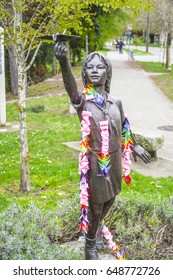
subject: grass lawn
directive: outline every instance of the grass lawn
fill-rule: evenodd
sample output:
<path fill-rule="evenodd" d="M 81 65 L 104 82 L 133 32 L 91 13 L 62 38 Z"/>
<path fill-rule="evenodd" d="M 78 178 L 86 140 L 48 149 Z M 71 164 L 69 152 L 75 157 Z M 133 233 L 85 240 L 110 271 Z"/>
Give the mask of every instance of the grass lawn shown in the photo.
<path fill-rule="evenodd" d="M 164 93 L 172 102 L 173 100 L 173 74 L 171 71 L 171 73 L 158 76 L 152 76 L 152 78 L 154 81 Z"/>
<path fill-rule="evenodd" d="M 27 107 L 28 139 L 30 154 L 31 191 L 29 194 L 19 194 L 19 141 L 18 132 L 1 133 L 0 144 L 0 201 L 1 199 L 0 210 L 4 209 L 8 204 L 15 201 L 20 204 L 25 204 L 32 200 L 41 207 L 46 208 L 53 208 L 57 206 L 58 202 L 65 198 L 73 196 L 73 194 L 78 192 L 78 183 L 79 179 L 78 170 L 78 152 L 63 145 L 63 142 L 76 141 L 80 140 L 80 125 L 77 116 L 70 116 L 68 112 L 69 108 L 69 100 L 67 94 L 52 96 L 43 96 L 38 99 L 33 98 L 27 101 Z M 164 178 L 155 179 L 143 176 L 133 171 L 133 181 L 131 187 L 127 187 L 123 182 L 123 190 L 121 195 L 127 195 L 132 197 L 140 194 L 146 199 L 163 201 L 165 199 L 170 197 L 173 193 L 173 182 L 172 178 Z M 14 103 L 7 103 L 7 122 L 17 122 L 18 118 L 17 110 Z M 37 111 L 38 108 L 42 108 L 42 111 Z"/>
<path fill-rule="evenodd" d="M 158 62 L 144 62 L 136 61 L 136 63 L 142 67 L 146 72 L 154 73 L 158 73 L 160 75 L 155 75 L 151 76 L 153 80 L 156 84 L 171 101 L 173 101 L 173 65 L 172 67 L 172 71 L 170 72 L 167 70 L 165 66 Z"/>
<path fill-rule="evenodd" d="M 39 99 L 30 100 L 27 104 L 28 110 L 27 119 L 28 117 L 28 139 L 30 154 L 30 168 L 32 189 L 30 195 L 22 195 L 18 192 L 19 186 L 19 141 L 17 132 L 1 133 L 0 146 L 0 196 L 2 201 L 6 201 L 6 203 L 1 203 L 1 209 L 11 201 L 15 200 L 19 203 L 26 203 L 32 199 L 38 203 L 38 205 L 45 207 L 53 207 L 57 205 L 59 199 L 70 196 L 75 192 L 78 181 L 77 166 L 77 161 L 78 153 L 69 149 L 61 143 L 80 139 L 80 131 L 79 122 L 76 116 L 69 116 L 68 113 L 69 100 L 66 94 L 52 97 L 43 97 Z M 9 103 L 7 106 L 7 118 L 8 122 L 17 121 L 18 117 L 17 111 L 13 103 Z M 35 113 L 28 109 L 39 107 L 45 108 L 43 112 Z"/>
<path fill-rule="evenodd" d="M 151 53 L 143 51 L 136 49 L 131 49 L 133 50 L 133 54 L 136 55 L 150 55 Z M 129 53 L 129 49 L 128 48 L 124 48 L 124 49 L 127 53 L 128 54 Z"/>
<path fill-rule="evenodd" d="M 78 169 L 78 152 L 67 147 L 62 143 L 69 141 L 78 141 L 80 138 L 80 124 L 77 115 L 69 115 L 69 99 L 67 95 L 62 93 L 62 89 L 57 90 L 57 81 L 54 85 L 51 85 L 51 96 L 46 96 L 46 86 L 50 89 L 46 82 L 42 82 L 42 87 L 45 91 L 41 91 L 41 85 L 31 87 L 30 96 L 39 95 L 39 98 L 32 98 L 27 100 L 27 117 L 30 164 L 31 192 L 28 195 L 19 193 L 19 181 L 20 177 L 19 170 L 19 139 L 18 132 L 10 132 L 0 133 L 0 213 L 2 217 L 0 224 L 0 253 L 4 251 L 3 258 L 51 258 L 55 258 L 56 254 L 56 248 L 50 250 L 50 241 L 60 239 L 66 240 L 71 239 L 78 234 L 78 224 L 79 214 L 76 209 L 79 209 L 79 191 L 78 184 L 79 180 Z M 153 258 L 154 247 L 152 239 L 148 237 L 147 232 L 143 233 L 146 227 L 151 229 L 151 235 L 155 234 L 152 229 L 157 224 L 157 228 L 162 227 L 162 206 L 166 207 L 168 213 L 163 215 L 170 217 L 171 201 L 173 193 L 173 177 L 155 179 L 151 177 L 144 176 L 136 172 L 132 171 L 132 176 L 133 180 L 130 187 L 126 186 L 123 181 L 122 191 L 118 198 L 123 201 L 111 215 L 111 224 L 114 232 L 117 227 L 117 234 L 126 241 L 130 241 L 133 246 L 127 249 L 129 258 Z M 7 104 L 7 122 L 18 122 L 18 111 L 13 101 Z M 23 255 L 23 242 L 26 237 L 25 230 L 27 233 L 29 242 L 34 243 L 33 232 L 40 243 L 35 243 L 26 248 L 27 252 Z M 44 254 L 40 255 L 35 253 L 36 249 L 31 249 L 43 245 L 41 234 L 45 232 L 44 236 L 46 247 Z M 20 252 L 13 253 L 14 246 L 22 247 Z M 55 218 L 48 219 L 47 216 L 51 210 Z M 4 247 L 4 240 L 3 232 L 5 232 L 6 242 L 9 242 L 8 246 Z M 53 250 L 51 256 L 46 254 L 46 252 Z M 149 252 L 144 252 L 146 248 L 149 248 Z M 22 219 L 27 220 L 24 225 Z M 20 207 L 24 208 L 24 214 Z M 22 241 L 19 242 L 19 234 Z M 139 242 L 143 244 L 139 248 Z M 27 208 L 29 214 L 25 213 Z M 39 227 L 39 232 L 35 229 Z M 137 250 L 138 254 L 134 255 Z M 74 231 L 76 235 L 72 235 Z M 35 208 L 38 207 L 39 211 Z M 58 229 L 59 233 L 57 238 Z"/>
<path fill-rule="evenodd" d="M 141 66 L 144 70 L 148 72 L 159 73 L 169 73 L 165 66 L 161 63 L 157 62 L 148 62 L 136 61 L 137 64 Z"/>

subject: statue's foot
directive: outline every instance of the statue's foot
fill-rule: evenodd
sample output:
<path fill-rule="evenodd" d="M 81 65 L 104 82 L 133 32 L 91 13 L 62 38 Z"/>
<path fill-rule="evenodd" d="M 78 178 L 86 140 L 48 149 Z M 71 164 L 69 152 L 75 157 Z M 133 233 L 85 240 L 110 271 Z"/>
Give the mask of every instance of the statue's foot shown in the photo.
<path fill-rule="evenodd" d="M 85 244 L 85 260 L 98 260 L 98 256 L 96 246 L 96 239 L 90 239 L 86 237 Z"/>

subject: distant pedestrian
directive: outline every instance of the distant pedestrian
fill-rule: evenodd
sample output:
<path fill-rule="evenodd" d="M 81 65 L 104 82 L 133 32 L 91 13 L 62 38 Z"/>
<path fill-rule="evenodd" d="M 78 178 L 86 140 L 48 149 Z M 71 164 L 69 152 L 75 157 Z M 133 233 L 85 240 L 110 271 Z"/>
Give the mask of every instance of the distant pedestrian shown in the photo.
<path fill-rule="evenodd" d="M 119 43 L 117 39 L 115 42 L 114 40 L 114 44 L 117 50 L 119 47 Z"/>
<path fill-rule="evenodd" d="M 123 43 L 124 42 L 120 40 L 118 44 L 119 46 L 119 53 L 122 54 L 123 54 L 123 46 L 125 46 L 125 44 Z"/>

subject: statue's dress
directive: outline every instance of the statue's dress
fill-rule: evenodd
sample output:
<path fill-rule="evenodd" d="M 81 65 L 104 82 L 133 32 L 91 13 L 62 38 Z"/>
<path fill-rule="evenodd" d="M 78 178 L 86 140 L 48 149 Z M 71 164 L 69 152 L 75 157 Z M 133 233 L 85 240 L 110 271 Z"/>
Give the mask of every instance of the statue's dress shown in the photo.
<path fill-rule="evenodd" d="M 88 154 L 88 157 L 90 168 L 88 172 L 88 179 L 89 187 L 88 191 L 89 195 L 89 202 L 94 203 L 100 204 L 105 202 L 116 196 L 121 190 L 122 174 L 122 154 L 121 150 L 122 138 L 122 126 L 124 122 L 125 118 L 123 109 L 121 101 L 118 99 L 110 97 L 105 102 L 103 108 L 93 102 L 93 100 L 86 100 L 85 96 L 82 96 L 80 104 L 73 104 L 78 114 L 80 121 L 82 120 L 82 111 L 87 111 L 91 112 L 92 116 L 90 119 L 90 128 L 91 132 L 89 136 L 89 143 L 91 150 Z M 109 126 L 109 151 L 111 158 L 110 163 L 111 167 L 109 171 L 109 178 L 105 178 L 104 176 L 97 176 L 101 173 L 97 158 L 98 153 L 101 149 L 101 136 L 100 131 L 99 122 L 104 120 L 108 120 Z"/>

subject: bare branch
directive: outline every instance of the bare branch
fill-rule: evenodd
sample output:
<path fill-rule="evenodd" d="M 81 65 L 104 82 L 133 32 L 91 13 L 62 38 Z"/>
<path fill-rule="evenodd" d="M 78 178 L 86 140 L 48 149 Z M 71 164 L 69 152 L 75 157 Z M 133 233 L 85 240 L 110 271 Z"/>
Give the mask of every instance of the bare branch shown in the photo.
<path fill-rule="evenodd" d="M 38 45 L 32 58 L 30 62 L 26 68 L 25 67 L 25 72 L 27 72 L 32 65 L 38 52 L 40 47 L 41 47 L 42 41 L 40 41 Z"/>
<path fill-rule="evenodd" d="M 41 29 L 45 22 L 48 18 L 47 16 L 42 23 L 41 23 L 39 27 L 34 34 L 34 36 L 33 36 L 28 49 L 27 49 L 24 51 L 28 53 L 27 54 L 25 60 L 26 61 L 27 61 L 29 56 L 32 49 L 32 45 L 34 41 L 37 36 L 37 35 Z"/>
<path fill-rule="evenodd" d="M 26 46 L 27 42 L 28 36 L 30 29 L 31 26 L 34 18 L 41 5 L 41 2 L 40 2 L 33 14 L 31 18 L 29 23 L 28 24 L 28 28 L 27 28 L 25 36 L 26 36 L 25 39 L 26 37 L 24 44 L 24 48 Z"/>

